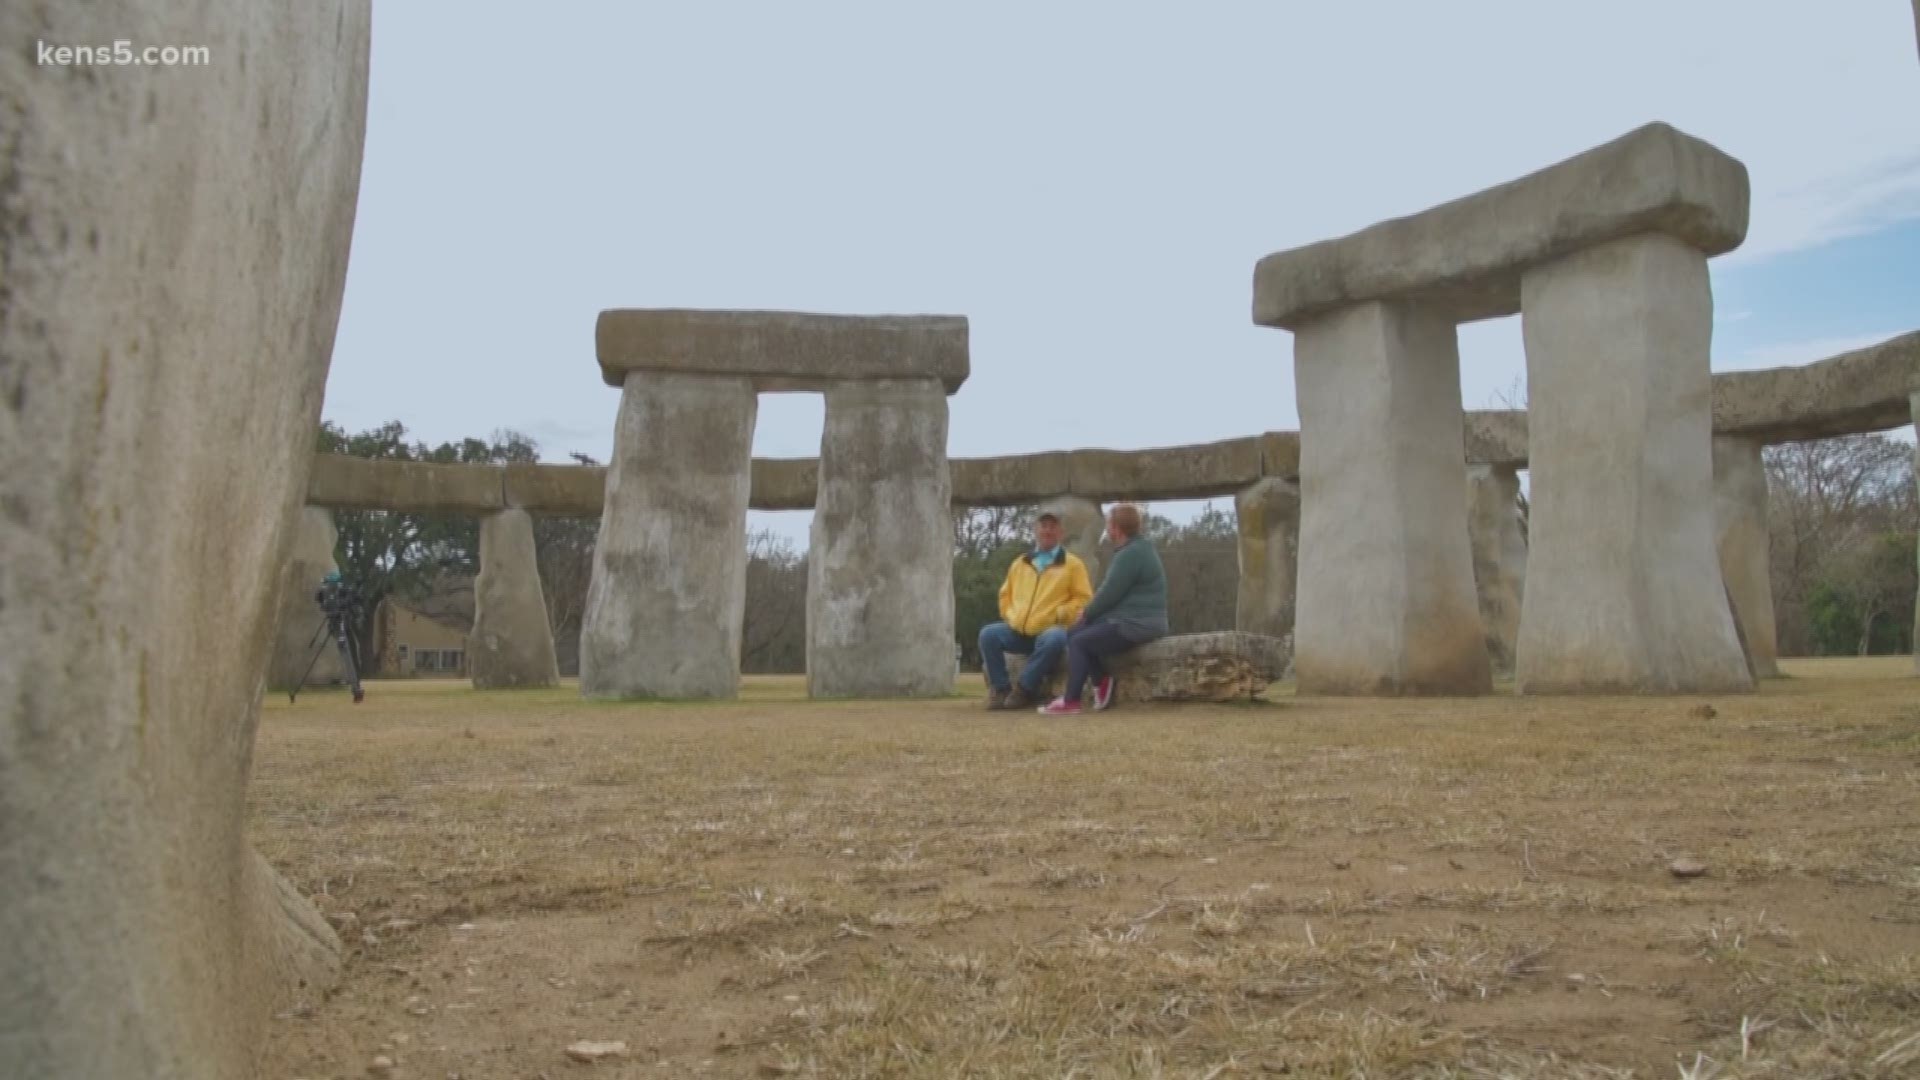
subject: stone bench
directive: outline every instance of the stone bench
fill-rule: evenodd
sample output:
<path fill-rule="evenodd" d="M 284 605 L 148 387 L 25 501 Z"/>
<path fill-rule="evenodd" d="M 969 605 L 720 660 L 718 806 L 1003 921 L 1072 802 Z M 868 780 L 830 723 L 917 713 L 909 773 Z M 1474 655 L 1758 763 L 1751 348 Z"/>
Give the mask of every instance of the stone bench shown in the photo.
<path fill-rule="evenodd" d="M 1291 640 L 1238 631 L 1225 631 L 1168 636 L 1132 650 L 1113 661 L 1116 680 L 1116 703 L 1201 701 L 1220 702 L 1253 698 L 1284 676 L 1290 664 Z M 1047 688 L 1050 696 L 1058 696 L 1065 686 L 1065 656 Z M 1016 680 L 1028 658 L 1012 654 L 1008 657 L 1010 673 Z"/>

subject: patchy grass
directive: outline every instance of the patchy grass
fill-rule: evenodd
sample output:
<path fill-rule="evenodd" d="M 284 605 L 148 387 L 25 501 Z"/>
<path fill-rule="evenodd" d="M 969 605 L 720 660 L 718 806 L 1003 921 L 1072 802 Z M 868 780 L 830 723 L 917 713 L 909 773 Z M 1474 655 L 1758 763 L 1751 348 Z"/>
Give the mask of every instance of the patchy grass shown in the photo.
<path fill-rule="evenodd" d="M 593 1067 L 594 1076 L 1023 1077 L 1902 1077 L 1920 1075 L 1920 711 L 1905 660 L 1796 662 L 1758 695 L 1696 699 L 1299 700 L 1280 687 L 1267 707 L 1130 708 L 1070 721 L 981 712 L 974 682 L 965 701 L 807 702 L 801 679 L 749 679 L 739 702 L 604 704 L 561 691 L 478 694 L 455 684 L 374 684 L 359 708 L 328 692 L 267 701 L 252 792 L 255 841 L 338 925 L 350 953 L 343 987 L 280 1022 L 262 1075 L 357 1077 L 375 1052 L 397 1058 L 402 1077 L 526 1077 L 572 1073 L 560 1049 L 575 1039 L 625 1040 L 632 1055 Z M 1706 877 L 1680 881 L 1666 870 L 1681 855 L 1705 861 Z"/>

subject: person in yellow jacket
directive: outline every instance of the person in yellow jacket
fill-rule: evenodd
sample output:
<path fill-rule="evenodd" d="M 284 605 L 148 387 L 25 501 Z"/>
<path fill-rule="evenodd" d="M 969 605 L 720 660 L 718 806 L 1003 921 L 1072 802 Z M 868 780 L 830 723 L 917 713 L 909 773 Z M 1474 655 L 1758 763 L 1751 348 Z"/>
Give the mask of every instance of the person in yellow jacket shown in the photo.
<path fill-rule="evenodd" d="M 1093 594 L 1085 562 L 1064 548 L 1062 523 L 1054 513 L 1041 513 L 1035 522 L 1035 548 L 1013 562 L 999 593 L 999 612 L 1003 620 L 981 628 L 978 645 L 989 687 L 987 707 L 992 710 L 1025 708 L 1044 698 L 1049 679 L 1066 646 L 1068 628 L 1074 624 Z M 1011 685 L 1005 658 L 1007 653 L 1030 655 L 1017 686 Z"/>

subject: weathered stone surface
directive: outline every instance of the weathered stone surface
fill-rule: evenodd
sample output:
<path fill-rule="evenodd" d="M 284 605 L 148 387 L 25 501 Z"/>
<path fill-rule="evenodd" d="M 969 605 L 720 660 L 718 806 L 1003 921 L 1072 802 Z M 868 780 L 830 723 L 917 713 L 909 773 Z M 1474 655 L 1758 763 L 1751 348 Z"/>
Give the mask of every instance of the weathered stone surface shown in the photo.
<path fill-rule="evenodd" d="M 1295 585 L 1300 522 L 1300 491 L 1297 482 L 1279 477 L 1266 477 L 1236 495 L 1238 586 L 1236 601 L 1236 629 L 1275 638 L 1290 638 L 1294 627 Z"/>
<path fill-rule="evenodd" d="M 1920 332 L 1915 332 L 1805 365 L 1718 373 L 1711 380 L 1714 434 L 1739 437 L 1764 443 L 1816 439 L 1902 427 L 1912 422 L 1908 404 L 1909 391 L 1920 386 Z"/>
<path fill-rule="evenodd" d="M 307 504 L 335 509 L 372 510 L 380 509 L 410 512 L 484 515 L 505 508 L 504 485 L 505 471 L 497 466 L 366 459 L 334 454 L 314 454 L 306 498 Z"/>
<path fill-rule="evenodd" d="M 1069 454 L 1064 451 L 987 458 L 955 459 L 950 461 L 953 502 L 960 506 L 1008 506 L 1037 502 L 1070 491 Z"/>
<path fill-rule="evenodd" d="M 813 509 L 818 489 L 819 463 L 817 458 L 793 459 L 757 459 L 752 459 L 750 507 L 755 510 L 773 511 Z"/>
<path fill-rule="evenodd" d="M 969 374 L 969 329 L 965 317 L 937 315 L 856 316 L 792 312 L 665 309 L 630 309 L 601 311 L 596 328 L 597 355 L 607 385 L 620 386 L 627 371 L 649 371 L 745 377 L 761 391 L 824 390 L 836 382 L 851 380 L 932 378 L 941 382 L 949 394 L 957 390 Z"/>
<path fill-rule="evenodd" d="M 1271 684 L 1281 680 L 1291 660 L 1289 640 L 1234 630 L 1169 636 L 1128 651 L 1113 661 L 1116 703 L 1175 702 L 1223 702 L 1255 698 Z M 1056 697 L 1064 690 L 1065 672 L 1063 663 L 1049 681 L 1048 693 Z M 1009 673 L 1017 679 L 1027 660 L 1026 656 L 1008 655 Z"/>
<path fill-rule="evenodd" d="M 337 649 L 330 642 L 322 649 L 319 644 L 326 617 L 313 598 L 325 576 L 338 568 L 334 558 L 337 534 L 331 511 L 310 506 L 301 510 L 278 587 L 278 630 L 268 666 L 267 687 L 278 692 L 290 689 L 306 675 L 304 685 L 328 685 L 342 680 L 345 674 Z"/>
<path fill-rule="evenodd" d="M 1717 555 L 1741 643 L 1751 671 L 1759 678 L 1778 677 L 1775 609 L 1771 593 L 1770 537 L 1768 519 L 1768 484 L 1760 443 L 1745 439 L 1717 438 L 1713 439 L 1714 513 L 1717 535 Z"/>
<path fill-rule="evenodd" d="M 1069 452 L 1070 493 L 1090 498 L 1142 500 L 1202 498 L 1229 495 L 1261 477 L 1262 447 L 1258 437 L 1247 437 L 1210 443 L 1138 450 L 1079 449 Z"/>
<path fill-rule="evenodd" d="M 1527 431 L 1527 413 L 1523 410 L 1477 410 L 1464 413 L 1464 425 L 1466 456 L 1468 462 L 1510 468 L 1526 468 L 1528 452 Z"/>
<path fill-rule="evenodd" d="M 807 672 L 810 697 L 918 697 L 951 695 L 955 673 L 950 478 L 946 455 L 948 415 L 945 391 L 936 379 L 842 382 L 827 391 L 817 498 L 808 559 Z"/>
<path fill-rule="evenodd" d="M 1515 468 L 1477 463 L 1468 467 L 1468 522 L 1477 595 L 1490 660 L 1496 672 L 1513 672 L 1527 561 L 1527 547 L 1518 505 L 1519 481 Z"/>
<path fill-rule="evenodd" d="M 525 510 L 512 509 L 498 512 L 482 520 L 479 528 L 480 572 L 475 583 L 475 618 L 467 646 L 471 682 L 477 690 L 550 687 L 560 683 L 554 645 L 539 574 L 532 519 Z"/>
<path fill-rule="evenodd" d="M 1298 432 L 1288 431 L 1263 432 L 1259 437 L 1261 449 L 1261 476 L 1297 480 L 1299 475 L 1300 443 Z"/>
<path fill-rule="evenodd" d="M 1091 584 L 1098 587 L 1108 551 L 1103 543 L 1105 535 L 1105 517 L 1100 504 L 1078 496 L 1060 496 L 1040 503 L 1038 513 L 1051 512 L 1058 516 L 1062 525 L 1067 549 L 1085 563 Z"/>
<path fill-rule="evenodd" d="M 1475 593 L 1464 500 L 1466 487 L 1456 330 L 1443 315 L 1416 307 L 1375 303 L 1353 307 L 1301 327 L 1295 338 L 1295 375 L 1302 426 L 1301 491 L 1302 507 L 1295 640 L 1297 678 L 1302 692 L 1341 694 L 1479 694 L 1491 690 L 1491 675 Z"/>
<path fill-rule="evenodd" d="M 1521 691 L 1530 693 L 1676 693 L 1750 690 L 1753 686 L 1728 607 L 1715 544 L 1708 368 L 1712 303 L 1705 257 L 1682 241 L 1652 233 L 1597 247 L 1527 274 L 1523 331 L 1530 392 L 1531 485 L 1529 562 L 1516 672 Z"/>
<path fill-rule="evenodd" d="M 598 697 L 733 698 L 738 690 L 740 633 L 744 614 L 746 563 L 745 530 L 750 488 L 750 449 L 759 400 L 749 380 L 669 372 L 630 373 L 623 392 L 581 637 L 580 685 L 583 695 Z"/>
<path fill-rule="evenodd" d="M 271 1012 L 330 981 L 338 967 L 338 940 L 245 839 L 245 787 L 284 570 L 306 485 L 351 238 L 362 141 L 369 13 L 366 3 L 325 0 L 277 7 L 233 0 L 179 4 L 106 0 L 92 4 L 0 4 L 0 285 L 0 974 L 0 1072 L 9 1076 L 234 1080 L 249 1076 Z M 140 45 L 206 45 L 213 62 L 199 67 L 38 66 L 33 42 L 103 48 L 122 38 Z"/>
<path fill-rule="evenodd" d="M 606 473 L 605 467 L 516 463 L 504 466 L 502 479 L 503 499 L 506 508 L 559 517 L 597 517 L 602 513 Z"/>
<path fill-rule="evenodd" d="M 1337 308 L 1373 300 L 1417 300 L 1459 323 L 1519 312 L 1522 272 L 1613 239 L 1650 232 L 1667 234 L 1710 256 L 1732 250 L 1744 239 L 1748 224 L 1749 184 L 1744 165 L 1715 148 L 1662 123 L 1654 123 L 1521 179 L 1406 217 L 1382 222 L 1349 236 L 1267 256 L 1255 266 L 1253 317 L 1255 324 L 1293 329 Z"/>

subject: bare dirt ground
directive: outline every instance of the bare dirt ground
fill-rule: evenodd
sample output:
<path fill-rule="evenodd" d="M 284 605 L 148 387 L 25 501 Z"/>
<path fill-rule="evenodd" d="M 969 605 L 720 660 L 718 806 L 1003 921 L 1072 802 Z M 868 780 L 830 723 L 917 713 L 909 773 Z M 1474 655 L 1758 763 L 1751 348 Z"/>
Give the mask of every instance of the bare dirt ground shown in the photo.
<path fill-rule="evenodd" d="M 981 712 L 976 676 L 949 702 L 807 702 L 799 679 L 751 679 L 738 703 L 621 705 L 582 702 L 573 691 L 477 694 L 461 684 L 373 684 L 360 708 L 335 692 L 268 700 L 250 798 L 259 847 L 340 926 L 349 954 L 343 985 L 278 1019 L 261 1076 L 359 1079 L 379 1054 L 409 1078 L 821 1077 L 1920 1077 L 1920 686 L 1902 660 L 1794 662 L 1759 695 L 1669 699 L 1294 700 L 1285 688 L 1252 705 L 1127 709 L 1071 721 Z M 576 1040 L 624 1040 L 628 1054 L 583 1066 L 562 1054 Z M 1707 864 L 1704 877 L 1677 879 L 1669 865 L 1684 856 Z"/>

